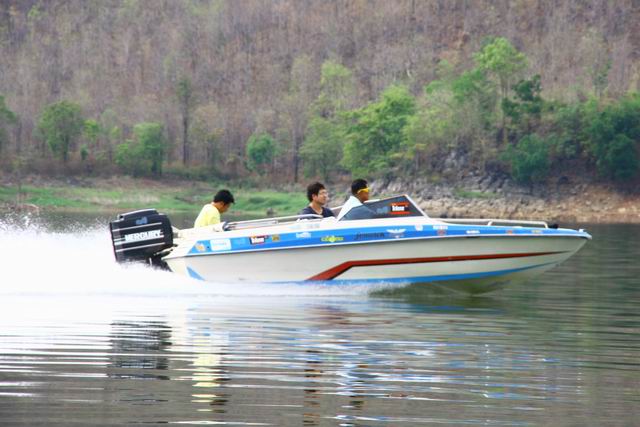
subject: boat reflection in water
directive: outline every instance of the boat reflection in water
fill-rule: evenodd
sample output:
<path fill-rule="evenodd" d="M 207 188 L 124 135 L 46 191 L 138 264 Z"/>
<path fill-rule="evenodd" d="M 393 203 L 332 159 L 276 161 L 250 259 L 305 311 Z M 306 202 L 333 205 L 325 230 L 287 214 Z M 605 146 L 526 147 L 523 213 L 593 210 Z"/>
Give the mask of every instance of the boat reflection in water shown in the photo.
<path fill-rule="evenodd" d="M 521 280 L 540 274 L 564 261 L 578 251 L 592 237 L 583 230 L 548 227 L 546 222 L 485 219 L 436 219 L 428 217 L 409 196 L 404 195 L 369 202 L 351 210 L 339 220 L 311 215 L 297 216 L 228 223 L 220 233 L 209 227 L 179 230 L 171 226 L 169 218 L 151 209 L 122 214 L 110 226 L 117 261 L 142 261 L 165 267 L 177 273 L 212 282 L 257 282 L 336 284 L 365 284 L 374 287 L 381 284 L 434 284 L 469 293 L 481 293 L 491 291 L 509 282 Z"/>

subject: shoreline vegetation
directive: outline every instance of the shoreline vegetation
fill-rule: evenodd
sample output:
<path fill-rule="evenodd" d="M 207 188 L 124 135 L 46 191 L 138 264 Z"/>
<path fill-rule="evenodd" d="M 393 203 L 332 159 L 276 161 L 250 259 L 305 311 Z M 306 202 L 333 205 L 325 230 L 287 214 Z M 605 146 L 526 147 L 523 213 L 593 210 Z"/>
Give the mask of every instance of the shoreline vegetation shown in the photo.
<path fill-rule="evenodd" d="M 0 178 L 0 215 L 15 212 L 43 213 L 48 212 L 85 212 L 118 213 L 151 207 L 169 213 L 197 213 L 219 188 L 229 188 L 237 197 L 232 216 L 248 218 L 294 215 L 307 204 L 303 185 L 275 188 L 260 188 L 233 183 L 123 177 L 50 179 L 38 176 L 22 178 L 20 186 L 9 177 Z M 615 189 L 602 184 L 563 183 L 552 189 L 546 187 L 537 191 L 525 191 L 507 182 L 495 182 L 472 176 L 458 186 L 419 180 L 408 183 L 400 180 L 388 181 L 378 180 L 371 183 L 374 198 L 407 192 L 431 217 L 525 219 L 562 223 L 640 223 L 640 196 L 633 194 L 624 194 Z M 329 185 L 331 191 L 330 207 L 339 206 L 347 195 L 347 183 Z"/>
<path fill-rule="evenodd" d="M 248 9 L 240 2 L 164 2 L 149 9 L 145 2 L 86 2 L 67 8 L 62 1 L 13 2 L 0 27 L 0 51 L 8 67 L 0 76 L 0 186 L 0 210 L 121 211 L 151 207 L 170 212 L 197 212 L 221 186 L 230 188 L 239 200 L 233 210 L 242 218 L 296 214 L 306 203 L 304 187 L 318 178 L 329 186 L 333 207 L 344 202 L 351 178 L 364 177 L 371 183 L 373 197 L 408 193 L 433 217 L 486 217 L 542 219 L 551 222 L 640 222 L 640 68 L 632 35 L 638 33 L 631 6 L 621 4 L 616 13 L 592 14 L 608 4 L 603 0 L 596 6 L 575 0 L 542 15 L 536 3 L 520 2 L 509 7 L 509 20 L 501 7 L 486 7 L 492 2 L 433 8 L 432 2 L 374 2 L 376 13 L 346 1 L 344 8 L 286 0 L 275 10 L 270 2 L 258 2 Z M 294 35 L 295 28 L 314 28 L 313 36 Z M 484 22 L 451 32 L 459 22 Z"/>

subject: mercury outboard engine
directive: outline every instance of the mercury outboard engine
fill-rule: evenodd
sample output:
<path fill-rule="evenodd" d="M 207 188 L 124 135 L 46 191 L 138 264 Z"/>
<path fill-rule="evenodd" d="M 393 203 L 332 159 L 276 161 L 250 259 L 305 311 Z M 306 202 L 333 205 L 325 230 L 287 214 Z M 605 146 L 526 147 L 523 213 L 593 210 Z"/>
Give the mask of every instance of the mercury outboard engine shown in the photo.
<path fill-rule="evenodd" d="M 110 229 L 115 257 L 117 262 L 142 262 L 161 267 L 167 268 L 165 263 L 160 258 L 166 254 L 165 250 L 173 246 L 173 229 L 167 216 L 158 212 L 154 209 L 145 209 L 117 215 L 117 220 L 110 222 Z"/>

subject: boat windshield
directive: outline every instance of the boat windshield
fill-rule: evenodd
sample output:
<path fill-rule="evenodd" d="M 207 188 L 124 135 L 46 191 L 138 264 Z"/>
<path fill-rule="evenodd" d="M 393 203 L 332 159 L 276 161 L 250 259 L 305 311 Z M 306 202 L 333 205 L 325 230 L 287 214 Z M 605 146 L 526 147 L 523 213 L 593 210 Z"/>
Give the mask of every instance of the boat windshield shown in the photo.
<path fill-rule="evenodd" d="M 364 205 L 352 207 L 339 221 L 359 220 L 366 219 L 426 216 L 426 215 L 415 203 L 411 198 L 405 195 L 366 202 Z"/>

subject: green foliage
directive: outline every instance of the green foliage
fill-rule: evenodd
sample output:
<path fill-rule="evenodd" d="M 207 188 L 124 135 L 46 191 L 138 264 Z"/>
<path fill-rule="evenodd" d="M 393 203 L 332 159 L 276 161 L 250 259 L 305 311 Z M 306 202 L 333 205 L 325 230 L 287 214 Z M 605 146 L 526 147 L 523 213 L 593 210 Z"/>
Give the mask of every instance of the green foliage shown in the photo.
<path fill-rule="evenodd" d="M 389 172 L 393 164 L 390 156 L 398 152 L 404 137 L 403 130 L 409 119 L 415 112 L 415 100 L 405 86 L 392 85 L 383 92 L 379 100 L 364 107 L 349 113 L 349 122 L 346 128 L 346 144 L 344 150 L 343 165 L 354 175 L 370 176 L 383 174 Z"/>
<path fill-rule="evenodd" d="M 102 132 L 101 128 L 99 124 L 95 119 L 89 119 L 84 122 L 83 132 L 83 136 L 91 143 L 95 144 L 98 138 Z"/>
<path fill-rule="evenodd" d="M 344 131 L 344 125 L 337 119 L 332 120 L 317 116 L 312 119 L 309 124 L 305 140 L 301 149 L 301 156 L 304 162 L 305 168 L 306 177 L 321 176 L 325 182 L 330 182 L 333 175 L 339 170 L 343 151 Z"/>
<path fill-rule="evenodd" d="M 640 142 L 640 94 L 635 94 L 621 99 L 620 102 L 605 106 L 601 108 L 594 102 L 588 105 L 584 112 L 585 116 L 584 121 L 586 125 L 585 142 L 588 151 L 595 160 L 600 175 L 619 180 L 630 178 L 636 175 L 638 171 L 638 146 Z"/>
<path fill-rule="evenodd" d="M 101 134 L 102 130 L 98 122 L 92 119 L 87 119 L 89 120 L 85 120 L 83 128 L 83 136 L 87 143 L 81 145 L 80 150 L 80 155 L 83 162 L 87 160 L 91 151 L 96 148 L 97 141 Z"/>
<path fill-rule="evenodd" d="M 268 166 L 272 164 L 275 159 L 279 154 L 281 150 L 279 145 L 269 134 L 263 133 L 257 135 L 255 134 L 250 137 L 247 143 L 246 149 L 247 163 L 250 170 L 256 171 L 260 174 L 266 173 Z"/>
<path fill-rule="evenodd" d="M 474 54 L 474 58 L 477 64 L 480 69 L 487 72 L 491 75 L 497 78 L 504 99 L 506 97 L 513 81 L 516 80 L 519 74 L 526 69 L 528 61 L 525 55 L 516 49 L 506 38 L 499 37 L 494 39 L 483 47 L 480 51 Z"/>
<path fill-rule="evenodd" d="M 478 52 L 473 55 L 478 68 L 497 81 L 500 93 L 500 99 L 504 100 L 508 98 L 513 82 L 518 80 L 520 76 L 527 67 L 528 60 L 524 54 L 520 52 L 505 38 L 499 37 L 492 40 L 487 44 Z M 503 113 L 501 126 L 503 143 L 507 144 L 508 138 L 508 131 L 506 121 L 506 117 Z"/>
<path fill-rule="evenodd" d="M 136 143 L 132 140 L 126 140 L 126 141 L 116 146 L 115 151 L 115 162 L 124 172 L 134 176 L 139 176 L 145 174 L 145 172 L 149 170 L 150 166 L 150 162 L 144 156 L 141 144 Z"/>
<path fill-rule="evenodd" d="M 502 109 L 505 116 L 509 118 L 515 130 L 525 134 L 530 133 L 536 126 L 539 122 L 544 106 L 544 102 L 540 94 L 541 88 L 540 75 L 536 75 L 527 80 L 522 80 L 514 86 L 515 95 L 513 99 L 505 98 L 502 101 Z"/>
<path fill-rule="evenodd" d="M 163 126 L 158 123 L 147 122 L 138 124 L 134 127 L 134 139 L 126 141 L 116 147 L 115 158 L 115 163 L 126 172 L 134 176 L 151 174 L 157 176 L 162 174 L 162 164 L 167 147 L 167 143 L 163 133 Z"/>
<path fill-rule="evenodd" d="M 510 165 L 513 178 L 520 184 L 531 184 L 543 180 L 547 177 L 549 169 L 549 142 L 534 134 L 523 137 L 516 146 L 509 146 L 502 154 L 502 158 Z"/>
<path fill-rule="evenodd" d="M 193 105 L 194 99 L 194 95 L 193 86 L 191 80 L 187 77 L 182 77 L 178 82 L 176 89 L 176 94 L 179 102 L 182 108 L 187 108 Z"/>
<path fill-rule="evenodd" d="M 167 147 L 167 142 L 164 136 L 163 125 L 159 123 L 147 122 L 135 125 L 134 130 L 134 135 L 138 142 L 142 147 L 144 155 L 150 160 L 151 164 L 150 170 L 153 175 L 162 175 L 162 165 Z"/>
<path fill-rule="evenodd" d="M 332 61 L 326 61 L 322 64 L 320 87 L 320 92 L 316 100 L 311 107 L 309 123 L 306 130 L 305 137 L 300 153 L 304 163 L 304 169 L 306 177 L 321 176 L 325 182 L 331 182 L 331 177 L 339 170 L 344 147 L 345 131 L 344 113 L 353 100 L 355 93 L 355 84 L 352 73 L 348 68 Z"/>
<path fill-rule="evenodd" d="M 338 63 L 328 60 L 323 63 L 321 70 L 320 91 L 318 97 L 312 107 L 313 115 L 327 118 L 331 118 L 350 107 L 351 102 L 355 96 L 355 83 L 353 73 L 349 69 Z"/>
<path fill-rule="evenodd" d="M 6 128 L 7 126 L 15 124 L 17 122 L 17 118 L 16 114 L 7 107 L 5 101 L 5 97 L 0 95 L 0 150 L 8 141 L 8 134 Z"/>
<path fill-rule="evenodd" d="M 620 181 L 635 177 L 637 174 L 640 166 L 638 156 L 638 144 L 627 136 L 623 134 L 618 134 L 610 143 L 604 157 L 598 164 L 605 170 L 608 171 L 614 180 Z"/>
<path fill-rule="evenodd" d="M 480 161 L 487 155 L 484 145 L 491 136 L 492 110 L 495 103 L 495 90 L 487 80 L 483 72 L 475 69 L 456 75 L 453 69 L 445 65 L 438 67 L 440 79 L 433 81 L 425 87 L 424 95 L 416 114 L 410 118 L 404 131 L 405 139 L 403 143 L 403 160 L 409 169 L 416 173 L 424 173 L 426 163 L 436 164 L 438 159 L 453 151 L 471 149 L 479 154 L 473 157 Z"/>
<path fill-rule="evenodd" d="M 70 150 L 77 137 L 82 133 L 84 122 L 80 105 L 64 100 L 62 101 L 48 105 L 44 110 L 38 122 L 36 131 L 40 138 L 46 142 L 54 154 L 63 160 L 64 164 L 67 162 Z"/>

